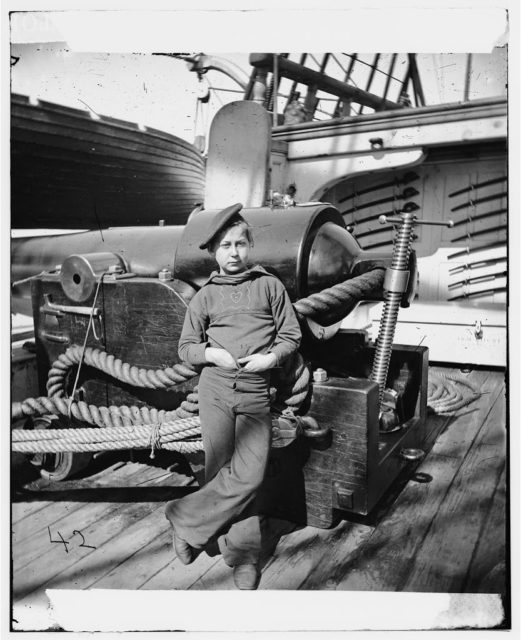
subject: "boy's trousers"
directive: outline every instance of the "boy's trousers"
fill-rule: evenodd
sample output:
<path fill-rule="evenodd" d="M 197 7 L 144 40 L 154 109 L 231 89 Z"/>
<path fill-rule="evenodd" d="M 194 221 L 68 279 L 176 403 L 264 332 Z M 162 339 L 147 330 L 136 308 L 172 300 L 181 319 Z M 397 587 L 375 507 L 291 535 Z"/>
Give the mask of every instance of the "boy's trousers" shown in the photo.
<path fill-rule="evenodd" d="M 169 502 L 166 507 L 166 515 L 178 535 L 192 546 L 200 550 L 217 538 L 225 562 L 231 566 L 258 562 L 261 546 L 260 519 L 255 507 L 255 500 L 266 470 L 271 440 L 271 423 L 269 404 L 269 372 L 257 373 L 248 373 L 241 370 L 231 371 L 216 367 L 205 367 L 201 374 L 199 384 L 199 412 L 205 456 L 205 486 L 184 498 Z"/>

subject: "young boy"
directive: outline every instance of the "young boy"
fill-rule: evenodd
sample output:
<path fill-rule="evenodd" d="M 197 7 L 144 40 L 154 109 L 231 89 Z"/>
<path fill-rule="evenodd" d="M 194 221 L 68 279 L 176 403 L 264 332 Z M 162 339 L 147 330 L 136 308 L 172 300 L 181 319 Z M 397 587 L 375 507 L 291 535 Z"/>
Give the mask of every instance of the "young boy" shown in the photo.
<path fill-rule="evenodd" d="M 255 499 L 265 473 L 271 440 L 271 425 L 269 399 L 270 372 L 299 347 L 301 332 L 288 295 L 282 283 L 258 265 L 250 267 L 248 260 L 253 241 L 250 227 L 239 213 L 243 205 L 236 204 L 218 213 L 200 248 L 207 248 L 219 267 L 191 300 L 186 316 L 179 343 L 179 358 L 194 365 L 204 365 L 199 382 L 199 412 L 205 456 L 205 486 L 194 493 L 166 505 L 166 515 L 173 527 L 173 544 L 178 557 L 185 564 L 192 562 L 197 552 L 216 538 L 225 562 L 234 568 L 234 582 L 239 589 L 256 589 L 259 578 L 258 562 L 261 545 L 260 520 L 255 508 Z"/>

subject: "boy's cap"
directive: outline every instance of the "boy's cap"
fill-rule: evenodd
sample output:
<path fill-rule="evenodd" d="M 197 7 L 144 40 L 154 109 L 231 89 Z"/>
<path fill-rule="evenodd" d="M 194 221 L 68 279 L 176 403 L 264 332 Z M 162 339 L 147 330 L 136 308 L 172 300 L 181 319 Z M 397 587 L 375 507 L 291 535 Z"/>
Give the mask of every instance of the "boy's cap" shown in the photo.
<path fill-rule="evenodd" d="M 213 219 L 205 239 L 200 243 L 199 248 L 204 249 L 208 247 L 213 239 L 231 220 L 235 216 L 242 219 L 242 217 L 238 215 L 243 206 L 241 203 L 237 203 L 218 212 Z"/>

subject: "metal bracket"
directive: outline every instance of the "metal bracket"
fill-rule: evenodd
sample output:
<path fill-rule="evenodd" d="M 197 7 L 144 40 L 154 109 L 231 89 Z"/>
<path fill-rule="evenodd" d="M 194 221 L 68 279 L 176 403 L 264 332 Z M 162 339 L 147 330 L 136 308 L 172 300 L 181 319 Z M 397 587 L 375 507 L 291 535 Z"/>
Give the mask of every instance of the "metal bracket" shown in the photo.
<path fill-rule="evenodd" d="M 333 482 L 333 508 L 344 510 L 351 510 L 353 506 L 354 493 L 346 484 L 338 481 Z"/>

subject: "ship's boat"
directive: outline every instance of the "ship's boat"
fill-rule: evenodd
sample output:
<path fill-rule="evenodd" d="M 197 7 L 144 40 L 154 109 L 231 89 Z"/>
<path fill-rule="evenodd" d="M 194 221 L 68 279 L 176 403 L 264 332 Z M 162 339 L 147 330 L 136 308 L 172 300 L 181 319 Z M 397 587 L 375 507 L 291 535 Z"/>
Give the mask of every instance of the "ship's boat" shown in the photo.
<path fill-rule="evenodd" d="M 157 224 L 161 219 L 167 224 L 184 224 L 196 204 L 203 200 L 205 162 L 201 154 L 194 146 L 178 137 L 158 130 L 76 109 L 41 101 L 31 101 L 28 97 L 13 94 L 11 98 L 11 226 L 15 229 L 43 228 L 94 229 L 112 226 Z"/>

